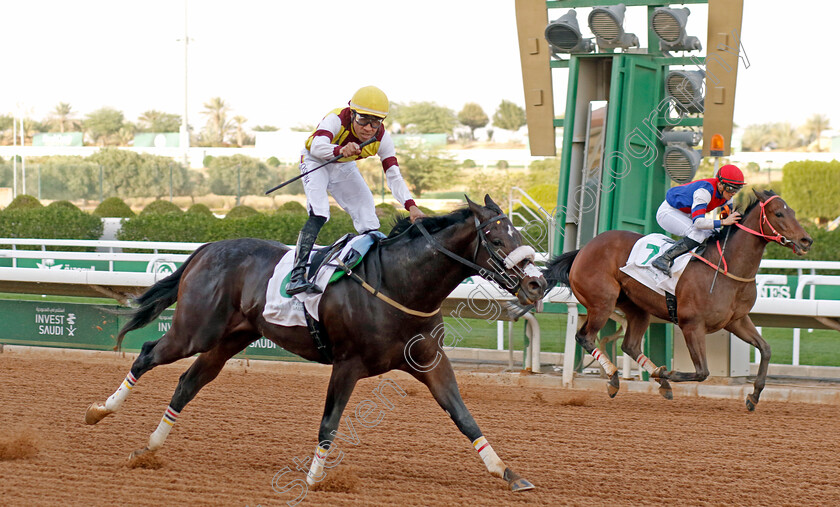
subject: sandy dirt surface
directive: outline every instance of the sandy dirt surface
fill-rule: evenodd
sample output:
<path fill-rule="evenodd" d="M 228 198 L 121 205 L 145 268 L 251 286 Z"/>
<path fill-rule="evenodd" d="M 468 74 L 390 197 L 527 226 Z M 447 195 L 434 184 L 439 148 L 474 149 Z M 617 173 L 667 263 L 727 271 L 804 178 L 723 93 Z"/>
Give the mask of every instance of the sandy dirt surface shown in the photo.
<path fill-rule="evenodd" d="M 462 395 L 487 438 L 506 464 L 536 485 L 536 490 L 515 494 L 507 490 L 506 483 L 489 475 L 476 452 L 422 385 L 404 374 L 389 374 L 407 393 L 406 397 L 389 396 L 395 405 L 374 428 L 358 424 L 352 411 L 381 381 L 378 377 L 360 382 L 344 416 L 352 417 L 359 444 L 341 443 L 345 455 L 339 467 L 328 470 L 329 491 L 309 491 L 299 505 L 498 505 L 521 504 L 564 505 L 840 505 L 840 406 L 761 402 L 755 413 L 746 412 L 742 400 L 678 399 L 669 402 L 655 395 L 622 392 L 612 401 L 603 393 L 548 388 L 510 387 L 459 371 Z M 295 468 L 296 459 L 308 467 L 317 436 L 329 374 L 328 368 L 282 363 L 229 366 L 185 408 L 163 448 L 140 468 L 126 466 L 129 452 L 144 446 L 162 416 L 187 361 L 160 367 L 142 377 L 120 412 L 91 427 L 82 422 L 86 408 L 92 401 L 104 401 L 120 383 L 131 364 L 131 357 L 27 354 L 0 354 L 0 505 L 282 505 L 294 499 L 301 490 L 279 493 L 272 489 L 272 480 L 283 467 Z M 304 474 L 294 471 L 275 481 L 278 488 Z M 349 429 L 345 418 L 339 431 Z"/>

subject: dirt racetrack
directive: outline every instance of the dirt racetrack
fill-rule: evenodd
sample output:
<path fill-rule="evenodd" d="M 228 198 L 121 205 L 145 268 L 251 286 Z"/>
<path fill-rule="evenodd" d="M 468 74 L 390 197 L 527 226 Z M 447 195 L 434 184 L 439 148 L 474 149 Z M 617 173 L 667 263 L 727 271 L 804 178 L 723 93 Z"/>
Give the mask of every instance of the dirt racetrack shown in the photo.
<path fill-rule="evenodd" d="M 612 401 L 605 393 L 501 385 L 480 376 L 458 372 L 463 397 L 488 439 L 505 463 L 536 485 L 535 491 L 513 494 L 502 480 L 490 477 L 476 452 L 422 385 L 403 374 L 389 374 L 407 393 L 406 397 L 389 396 L 395 405 L 374 428 L 355 424 L 359 445 L 343 444 L 343 463 L 326 474 L 339 478 L 325 491 L 310 491 L 299 505 L 664 505 L 840 505 L 840 406 L 761 401 L 755 413 L 745 411 L 743 400 L 677 399 L 670 402 L 653 395 L 622 392 Z M 283 467 L 295 468 L 295 457 L 309 466 L 321 416 L 329 369 L 312 365 L 288 363 L 231 364 L 184 409 L 167 441 L 146 468 L 129 468 L 126 459 L 130 451 L 144 446 L 161 418 L 187 360 L 153 370 L 140 380 L 120 412 L 91 427 L 83 424 L 84 411 L 92 401 L 104 401 L 124 378 L 133 358 L 107 354 L 7 352 L 0 355 L 0 448 L 24 434 L 37 449 L 34 456 L 11 459 L 0 452 L 0 505 L 282 505 L 296 497 L 299 490 L 278 493 L 272 489 L 272 479 Z M 376 377 L 359 383 L 344 415 L 353 417 L 352 411 L 381 381 Z M 277 488 L 303 473 L 282 475 Z M 349 429 L 344 419 L 339 430 Z"/>

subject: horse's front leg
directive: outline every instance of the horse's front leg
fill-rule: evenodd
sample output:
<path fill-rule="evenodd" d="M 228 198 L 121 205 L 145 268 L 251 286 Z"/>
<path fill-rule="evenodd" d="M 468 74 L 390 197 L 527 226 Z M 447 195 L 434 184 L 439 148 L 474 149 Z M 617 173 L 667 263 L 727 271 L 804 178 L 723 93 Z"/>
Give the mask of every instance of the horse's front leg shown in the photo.
<path fill-rule="evenodd" d="M 419 364 L 435 364 L 425 372 L 407 365 L 404 369 L 427 386 L 435 399 L 451 418 L 462 433 L 469 438 L 490 473 L 494 476 L 505 479 L 512 491 L 523 491 L 533 489 L 533 485 L 506 466 L 486 440 L 474 419 L 462 400 L 452 368 L 447 357 L 441 353 L 436 364 L 432 361 L 427 363 L 419 362 Z"/>
<path fill-rule="evenodd" d="M 707 363 L 705 347 L 705 323 L 701 321 L 694 323 L 684 323 L 680 325 L 690 356 L 695 367 L 695 373 L 671 371 L 666 374 L 661 374 L 660 377 L 664 379 L 669 379 L 675 382 L 696 381 L 700 382 L 706 379 L 709 374 Z"/>
<path fill-rule="evenodd" d="M 354 444 L 358 443 L 352 421 L 348 417 L 345 435 L 340 435 L 338 429 L 342 414 L 351 396 L 357 382 L 363 375 L 364 368 L 356 361 L 351 362 L 342 362 L 334 364 L 331 375 L 322 419 L 319 430 L 318 442 L 312 462 L 306 478 L 307 483 L 311 486 L 323 480 L 326 473 L 324 467 L 330 468 L 337 465 L 341 460 L 341 456 L 328 462 L 327 459 L 333 447 L 333 441 L 337 436 Z"/>
<path fill-rule="evenodd" d="M 753 411 L 759 400 L 760 395 L 765 385 L 766 378 L 771 354 L 771 350 L 769 345 L 763 338 L 748 316 L 744 316 L 743 318 L 732 321 L 724 328 L 728 331 L 734 334 L 747 343 L 758 349 L 760 353 L 760 362 L 754 386 L 754 392 L 746 397 L 746 404 L 748 410 Z"/>

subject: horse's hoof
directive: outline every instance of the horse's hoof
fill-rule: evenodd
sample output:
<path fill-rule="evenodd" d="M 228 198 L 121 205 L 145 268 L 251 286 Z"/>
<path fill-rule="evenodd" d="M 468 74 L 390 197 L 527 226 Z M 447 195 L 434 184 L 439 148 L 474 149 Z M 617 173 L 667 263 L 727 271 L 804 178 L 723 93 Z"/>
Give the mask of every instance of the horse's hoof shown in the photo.
<path fill-rule="evenodd" d="M 89 425 L 93 425 L 97 423 L 114 412 L 105 408 L 104 404 L 94 402 L 90 405 L 86 411 L 85 416 L 85 423 Z"/>
<path fill-rule="evenodd" d="M 754 394 L 748 394 L 746 400 L 746 406 L 749 411 L 754 411 L 758 402 L 758 400 L 752 395 Z"/>
<path fill-rule="evenodd" d="M 673 392 L 671 388 L 660 387 L 658 390 L 661 396 L 667 400 L 673 400 Z"/>
<path fill-rule="evenodd" d="M 530 490 L 535 489 L 534 485 L 511 470 L 510 468 L 506 468 L 503 477 L 508 483 L 510 488 L 513 492 L 518 492 Z"/>
<path fill-rule="evenodd" d="M 616 371 L 610 378 L 607 385 L 608 392 L 609 398 L 614 398 L 618 392 L 620 384 L 619 383 L 618 373 Z"/>
<path fill-rule="evenodd" d="M 668 373 L 666 368 L 667 367 L 663 365 L 654 370 L 650 375 L 650 378 L 667 380 L 668 378 Z"/>
<path fill-rule="evenodd" d="M 129 456 L 128 460 L 130 461 L 150 451 L 149 447 L 144 447 L 144 448 L 133 451 Z"/>

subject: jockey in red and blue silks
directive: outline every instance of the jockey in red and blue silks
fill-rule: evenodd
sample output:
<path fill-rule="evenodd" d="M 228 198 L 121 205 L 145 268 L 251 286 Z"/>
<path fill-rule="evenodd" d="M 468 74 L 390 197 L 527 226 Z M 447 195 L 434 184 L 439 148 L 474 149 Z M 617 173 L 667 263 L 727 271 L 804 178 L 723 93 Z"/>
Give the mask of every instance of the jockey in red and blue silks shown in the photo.
<path fill-rule="evenodd" d="M 669 276 L 675 258 L 693 249 L 707 239 L 713 231 L 723 226 L 734 224 L 740 219 L 740 214 L 736 211 L 719 220 L 708 219 L 705 215 L 718 208 L 727 207 L 732 210 L 734 196 L 745 184 L 742 171 L 734 165 L 723 165 L 715 178 L 698 180 L 670 189 L 656 216 L 658 224 L 669 233 L 683 237 L 668 250 L 654 260 L 652 265 Z"/>

